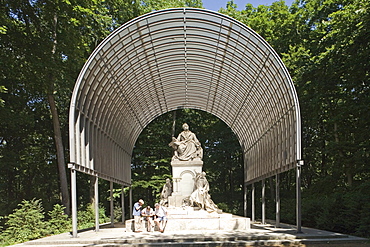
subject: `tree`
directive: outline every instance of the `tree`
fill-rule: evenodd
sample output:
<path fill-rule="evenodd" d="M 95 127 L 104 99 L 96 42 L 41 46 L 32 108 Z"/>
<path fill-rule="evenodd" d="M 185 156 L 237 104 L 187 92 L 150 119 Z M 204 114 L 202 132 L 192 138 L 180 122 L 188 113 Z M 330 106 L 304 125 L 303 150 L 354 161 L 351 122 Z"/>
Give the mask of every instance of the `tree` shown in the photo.
<path fill-rule="evenodd" d="M 143 10 L 144 13 L 153 11 L 154 10 L 159 10 L 168 8 L 183 7 L 187 7 L 202 8 L 202 1 L 200 0 L 169 0 L 165 1 L 161 0 L 145 0 L 141 2 Z"/>
<path fill-rule="evenodd" d="M 68 213 L 70 208 L 67 178 L 65 168 L 66 167 L 64 145 L 67 139 L 67 120 L 70 94 L 79 71 L 87 57 L 97 44 L 115 28 L 119 25 L 118 21 L 124 22 L 133 18 L 139 13 L 139 5 L 131 1 L 107 1 L 103 2 L 87 1 L 82 2 L 76 1 L 51 1 L 47 0 L 33 1 L 10 1 L 4 0 L 2 7 L 2 17 L 8 25 L 6 29 L 2 28 L 3 37 L 0 44 L 4 48 L 1 56 L 7 59 L 1 61 L 10 61 L 2 67 L 4 73 L 3 84 L 9 88 L 9 97 L 20 95 L 19 92 L 24 92 L 24 104 L 32 114 L 39 111 L 36 107 L 42 106 L 41 110 L 48 110 L 50 115 L 39 120 L 43 122 L 51 120 L 56 153 L 51 152 L 50 155 L 57 159 L 62 203 Z M 130 11 L 122 12 L 112 8 L 121 5 L 131 5 Z M 13 144 L 14 140 L 9 138 L 3 140 L 4 147 Z M 10 100 L 3 114 L 12 108 Z M 49 131 L 49 127 L 44 125 L 44 135 Z M 16 80 L 18 87 L 13 86 Z M 8 136 L 4 132 L 3 136 Z"/>
<path fill-rule="evenodd" d="M 369 114 L 366 113 L 369 105 L 369 28 L 369 1 L 355 0 L 342 1 L 332 0 L 325 1 L 315 0 L 296 1 L 289 9 L 280 2 L 276 2 L 269 6 L 259 6 L 255 8 L 251 5 L 247 4 L 244 10 L 238 11 L 235 4 L 231 0 L 221 12 L 231 15 L 251 27 L 265 38 L 280 55 L 290 72 L 297 90 L 300 103 L 302 120 L 303 156 L 305 163 L 303 170 L 303 194 L 304 202 L 303 206 L 305 210 L 317 212 L 318 207 L 329 212 L 320 219 L 311 215 L 304 215 L 303 220 L 315 227 L 324 227 L 329 230 L 350 231 L 337 226 L 341 224 L 352 225 L 354 229 L 360 229 L 359 225 L 354 226 L 349 222 L 343 223 L 335 216 L 347 212 L 348 208 L 338 207 L 334 209 L 330 207 L 331 201 L 339 201 L 343 204 L 356 208 L 361 215 L 366 205 L 355 205 L 347 200 L 357 196 L 356 189 L 363 191 L 369 181 L 369 133 L 362 131 L 369 128 Z M 351 222 L 359 222 L 354 215 L 346 214 L 345 219 L 352 218 Z M 358 231 L 362 234 L 367 230 L 362 229 Z M 294 223 L 294 220 L 285 219 Z"/>

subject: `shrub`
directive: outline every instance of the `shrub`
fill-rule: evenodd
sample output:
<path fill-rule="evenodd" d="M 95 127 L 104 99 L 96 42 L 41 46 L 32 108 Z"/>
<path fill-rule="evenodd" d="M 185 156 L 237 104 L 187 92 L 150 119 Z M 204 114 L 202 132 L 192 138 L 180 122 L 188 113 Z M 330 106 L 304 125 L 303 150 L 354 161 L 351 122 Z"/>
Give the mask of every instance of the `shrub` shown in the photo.
<path fill-rule="evenodd" d="M 57 204 L 53 206 L 53 210 L 48 212 L 50 219 L 48 222 L 49 224 L 49 232 L 52 234 L 58 234 L 66 232 L 70 230 L 71 228 L 71 221 L 68 217 L 68 215 L 64 214 L 64 211 L 65 207 L 61 205 Z"/>
<path fill-rule="evenodd" d="M 47 233 L 47 223 L 43 221 L 44 219 L 44 210 L 42 206 L 41 200 L 32 199 L 31 201 L 23 200 L 22 203 L 18 204 L 19 208 L 15 209 L 13 213 L 6 217 L 7 220 L 5 224 L 7 227 L 2 234 L 3 243 L 7 244 L 18 243 L 36 239 L 45 236 Z"/>
<path fill-rule="evenodd" d="M 122 220 L 122 207 L 119 205 L 115 205 L 114 208 L 114 218 L 115 222 L 121 222 Z"/>
<path fill-rule="evenodd" d="M 84 229 L 92 227 L 95 225 L 95 210 L 93 205 L 92 204 L 88 204 L 85 210 L 79 210 L 78 213 L 78 225 L 79 229 Z M 99 207 L 99 224 L 105 223 L 110 221 L 110 219 L 106 216 L 105 211 L 106 210 L 102 207 Z"/>
<path fill-rule="evenodd" d="M 8 216 L 0 218 L 6 220 L 5 224 L 6 228 L 0 235 L 0 246 L 6 246 L 24 242 L 40 238 L 47 235 L 58 234 L 70 231 L 71 229 L 71 220 L 64 213 L 65 206 L 55 204 L 53 210 L 48 212 L 49 220 L 45 222 L 44 210 L 42 206 L 41 200 L 32 199 L 31 201 L 24 200 L 19 204 L 19 208 L 15 209 L 13 213 Z M 83 229 L 91 227 L 95 225 L 95 217 L 94 208 L 89 204 L 84 211 L 78 211 L 78 222 L 80 229 Z M 110 220 L 105 214 L 105 209 L 100 207 L 99 210 L 100 223 L 104 223 Z"/>

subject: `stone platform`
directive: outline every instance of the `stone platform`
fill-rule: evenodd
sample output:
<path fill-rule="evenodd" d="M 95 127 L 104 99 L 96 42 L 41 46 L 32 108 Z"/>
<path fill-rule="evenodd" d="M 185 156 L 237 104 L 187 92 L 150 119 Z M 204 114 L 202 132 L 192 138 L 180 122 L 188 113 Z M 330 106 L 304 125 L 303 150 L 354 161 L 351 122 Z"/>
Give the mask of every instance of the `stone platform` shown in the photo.
<path fill-rule="evenodd" d="M 199 230 L 222 230 L 226 231 L 231 230 L 250 230 L 250 219 L 245 217 L 238 216 L 226 213 L 221 213 L 221 214 L 214 212 L 209 214 L 207 211 L 194 209 L 193 207 L 181 207 L 177 208 L 168 208 L 168 219 L 167 224 L 165 230 L 167 232 L 176 231 Z M 131 220 L 126 220 L 126 230 L 131 233 L 134 229 L 134 222 L 131 218 Z M 144 225 L 146 222 L 143 221 L 142 229 L 146 229 Z"/>
<path fill-rule="evenodd" d="M 283 224 L 282 223 L 280 229 L 268 224 L 253 223 L 250 230 L 214 231 L 204 231 L 200 230 L 188 231 L 169 232 L 165 231 L 164 233 L 154 232 L 150 233 L 146 232 L 139 233 L 127 232 L 123 223 L 116 223 L 114 227 L 110 229 L 109 225 L 101 226 L 99 233 L 92 230 L 80 232 L 77 238 L 71 238 L 70 233 L 65 233 L 23 243 L 24 244 L 12 245 L 15 247 L 24 247 L 29 246 L 34 247 L 38 246 L 43 247 L 47 246 L 60 247 L 80 247 L 84 246 L 89 247 L 155 247 L 167 246 L 186 247 L 205 247 L 236 246 L 253 247 L 257 246 L 296 247 L 369 247 L 370 243 L 369 239 L 361 238 L 343 234 L 302 227 L 302 233 L 297 233 L 294 226 Z"/>

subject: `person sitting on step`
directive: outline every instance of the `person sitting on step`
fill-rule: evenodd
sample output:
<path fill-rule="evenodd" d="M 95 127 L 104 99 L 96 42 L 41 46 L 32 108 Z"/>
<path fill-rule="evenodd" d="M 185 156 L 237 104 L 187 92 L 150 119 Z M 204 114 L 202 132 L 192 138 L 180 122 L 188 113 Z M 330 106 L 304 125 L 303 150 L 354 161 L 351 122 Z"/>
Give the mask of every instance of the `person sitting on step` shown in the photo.
<path fill-rule="evenodd" d="M 154 213 L 153 209 L 149 206 L 148 206 L 142 210 L 141 215 L 143 216 L 147 226 L 147 231 L 150 232 L 151 232 L 154 226 L 154 222 L 153 217 L 154 217 Z"/>
<path fill-rule="evenodd" d="M 155 206 L 155 210 L 154 215 L 155 213 L 155 219 L 154 221 L 157 226 L 158 226 L 159 230 L 159 231 L 163 233 L 167 222 L 167 209 L 159 204 L 160 203 L 156 203 Z"/>

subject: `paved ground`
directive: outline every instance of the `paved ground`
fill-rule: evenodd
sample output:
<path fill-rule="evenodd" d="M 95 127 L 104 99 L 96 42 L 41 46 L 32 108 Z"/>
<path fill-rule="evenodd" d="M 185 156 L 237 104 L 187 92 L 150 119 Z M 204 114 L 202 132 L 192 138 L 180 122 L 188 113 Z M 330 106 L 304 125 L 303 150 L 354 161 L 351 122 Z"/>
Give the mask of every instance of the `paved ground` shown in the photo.
<path fill-rule="evenodd" d="M 115 228 L 101 227 L 100 231 L 96 232 L 92 230 L 80 232 L 77 238 L 72 238 L 70 234 L 66 233 L 48 237 L 13 246 L 58 246 L 62 247 L 93 246 L 163 246 L 171 245 L 182 246 L 316 246 L 344 246 L 348 247 L 363 246 L 370 246 L 369 240 L 352 236 L 309 228 L 302 227 L 302 233 L 297 233 L 293 226 L 282 224 L 280 228 L 276 228 L 272 225 L 264 225 L 256 223 L 252 225 L 252 230 L 236 231 L 189 231 L 167 232 L 161 233 L 157 232 L 151 233 L 146 232 L 138 233 L 126 232 L 122 224 L 115 224 Z"/>

